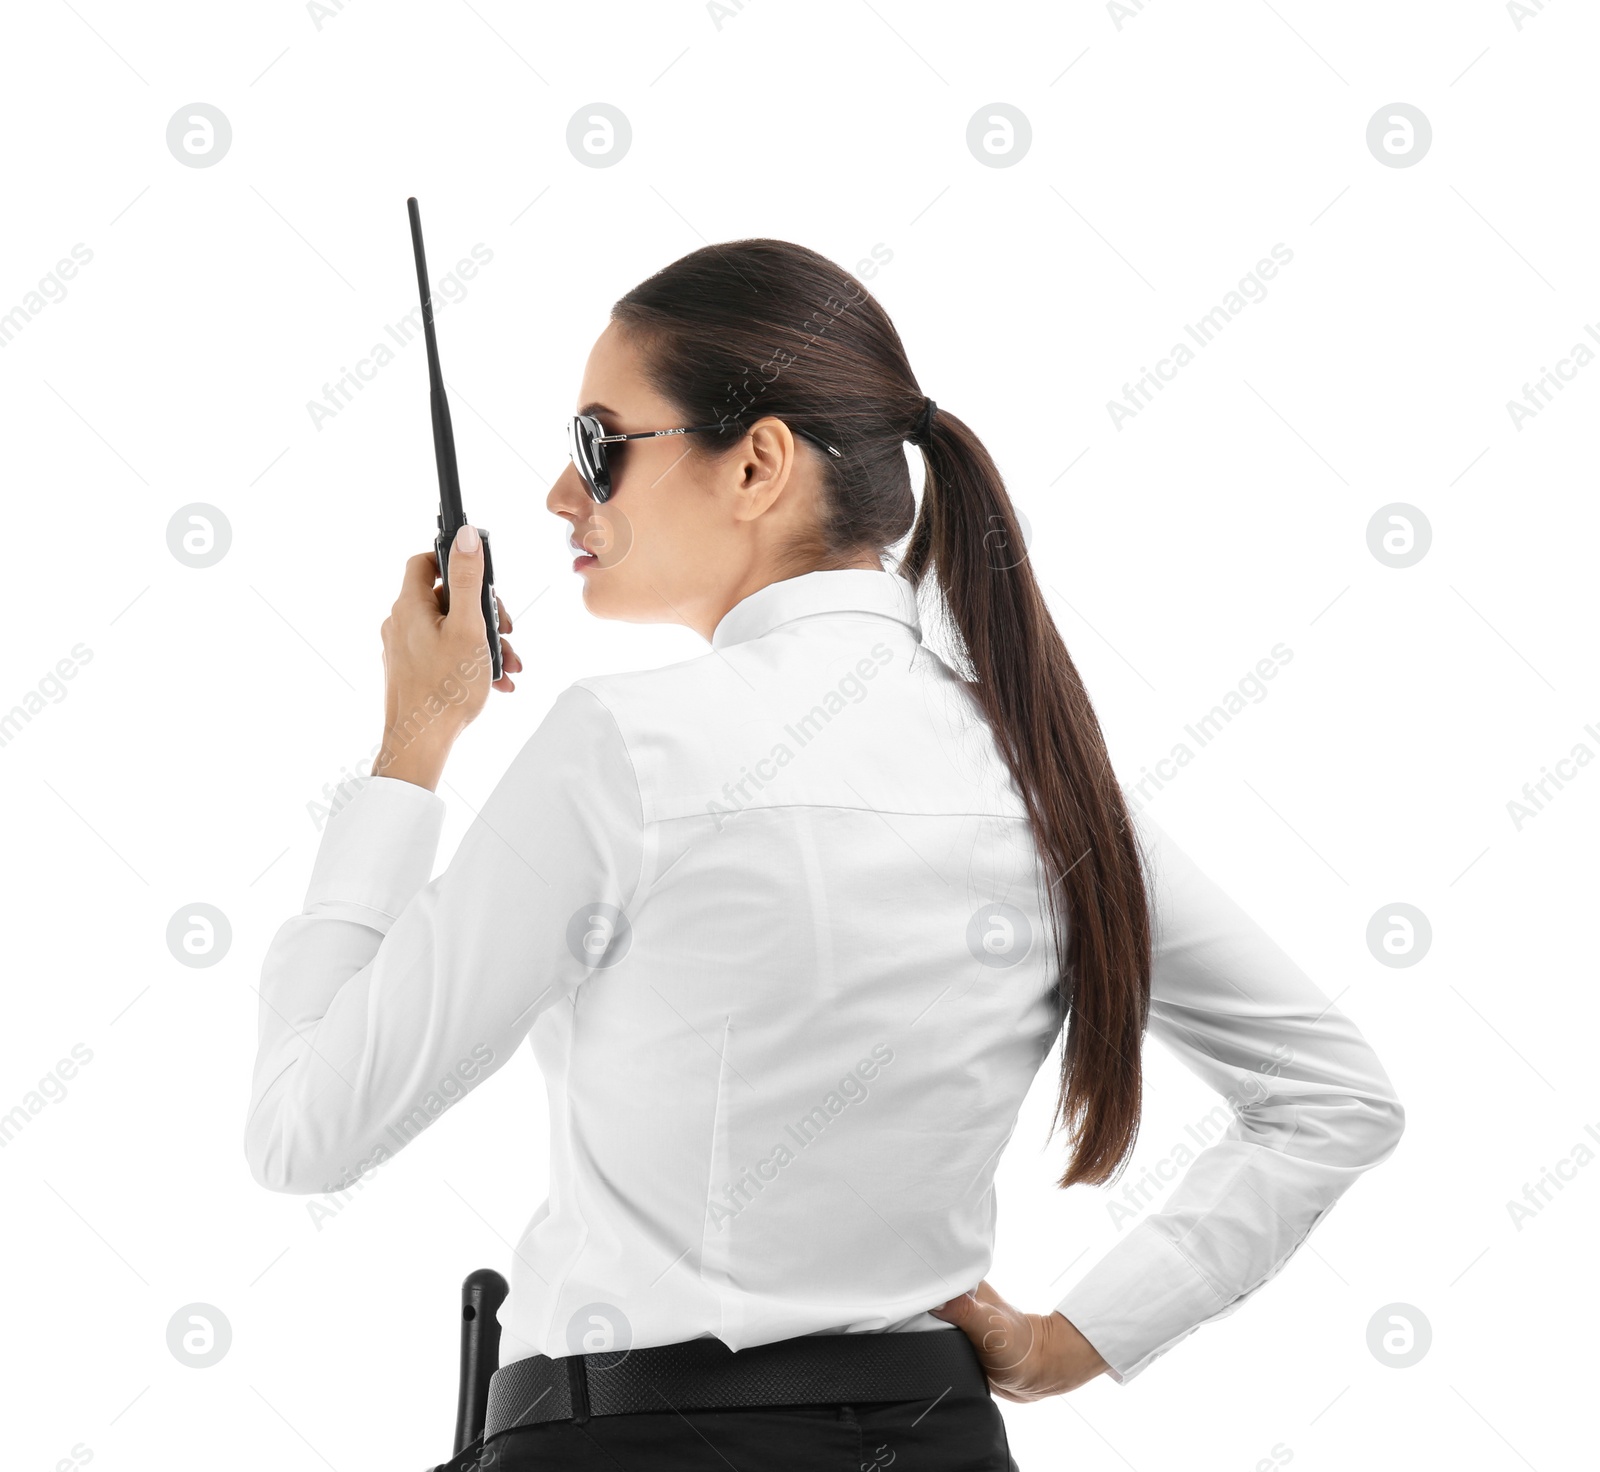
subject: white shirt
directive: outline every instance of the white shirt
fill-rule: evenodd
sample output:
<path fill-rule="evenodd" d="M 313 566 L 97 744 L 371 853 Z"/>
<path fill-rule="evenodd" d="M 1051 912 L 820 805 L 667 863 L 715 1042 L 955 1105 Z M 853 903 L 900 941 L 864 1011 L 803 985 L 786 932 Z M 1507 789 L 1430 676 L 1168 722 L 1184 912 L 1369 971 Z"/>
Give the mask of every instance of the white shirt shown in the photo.
<path fill-rule="evenodd" d="M 246 1151 L 255 1180 L 272 1190 L 313 1194 L 348 1187 L 507 1061 L 527 1035 L 549 1091 L 551 1180 L 511 1262 L 500 1359 L 717 1336 L 734 1349 L 808 1333 L 951 1330 L 926 1311 L 978 1283 L 992 1263 L 995 1164 L 1057 1031 L 1038 859 L 1018 793 L 967 686 L 921 642 L 915 590 L 888 570 L 818 571 L 758 589 L 721 619 L 706 655 L 655 670 L 585 679 L 564 690 L 485 804 L 444 873 L 430 880 L 445 803 L 423 787 L 380 776 L 363 785 L 326 825 L 303 910 L 279 929 L 266 955 Z M 1229 1312 L 1278 1270 L 1355 1177 L 1393 1151 L 1404 1115 L 1368 1044 L 1278 946 L 1142 814 L 1133 820 L 1151 865 L 1156 950 L 1150 1031 L 1237 1109 L 1224 1138 L 1198 1155 L 1162 1210 L 1146 1217 L 1058 1305 L 1125 1381 L 1204 1322 Z"/>

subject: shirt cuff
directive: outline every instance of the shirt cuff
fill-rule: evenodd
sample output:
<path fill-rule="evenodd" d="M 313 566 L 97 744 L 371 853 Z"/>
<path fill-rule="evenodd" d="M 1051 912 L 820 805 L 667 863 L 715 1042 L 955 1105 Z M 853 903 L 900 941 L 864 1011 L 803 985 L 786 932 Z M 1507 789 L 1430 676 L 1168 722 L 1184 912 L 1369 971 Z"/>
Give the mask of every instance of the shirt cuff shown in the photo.
<path fill-rule="evenodd" d="M 305 901 L 305 913 L 338 913 L 385 931 L 431 875 L 447 806 L 437 794 L 415 783 L 379 776 L 369 778 L 336 811 L 325 826 Z M 353 784 L 340 784 L 341 797 Z"/>
<path fill-rule="evenodd" d="M 1106 1255 L 1056 1306 L 1107 1361 L 1112 1379 L 1124 1384 L 1205 1321 L 1219 1315 L 1227 1305 L 1181 1250 L 1146 1224 L 1142 1224 Z"/>

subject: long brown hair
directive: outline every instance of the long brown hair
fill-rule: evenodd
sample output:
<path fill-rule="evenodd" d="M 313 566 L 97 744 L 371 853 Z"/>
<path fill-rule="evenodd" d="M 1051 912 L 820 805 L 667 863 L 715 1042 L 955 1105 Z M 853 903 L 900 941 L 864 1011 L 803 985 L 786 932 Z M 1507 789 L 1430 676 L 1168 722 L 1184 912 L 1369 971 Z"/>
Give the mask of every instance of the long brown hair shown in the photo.
<path fill-rule="evenodd" d="M 773 239 L 749 239 L 697 249 L 648 278 L 616 302 L 611 316 L 639 348 L 647 381 L 693 424 L 725 424 L 725 432 L 684 441 L 690 454 L 724 454 L 754 420 L 769 414 L 840 449 L 840 459 L 821 453 L 827 506 L 808 544 L 792 548 L 793 573 L 844 564 L 864 549 L 881 552 L 911 533 L 898 569 L 920 588 L 931 575 L 958 647 L 954 654 L 1022 794 L 1044 870 L 1046 910 L 1062 963 L 1055 993 L 1066 1030 L 1054 1127 L 1067 1131 L 1072 1155 L 1059 1185 L 1111 1180 L 1138 1136 L 1142 1090 L 1141 1047 L 1150 993 L 1150 925 L 1141 857 L 1095 712 L 1032 573 L 1013 506 L 996 466 L 971 428 L 940 406 L 923 447 L 926 475 L 919 517 L 902 443 L 922 419 L 925 402 L 893 322 L 857 278 L 808 248 Z"/>

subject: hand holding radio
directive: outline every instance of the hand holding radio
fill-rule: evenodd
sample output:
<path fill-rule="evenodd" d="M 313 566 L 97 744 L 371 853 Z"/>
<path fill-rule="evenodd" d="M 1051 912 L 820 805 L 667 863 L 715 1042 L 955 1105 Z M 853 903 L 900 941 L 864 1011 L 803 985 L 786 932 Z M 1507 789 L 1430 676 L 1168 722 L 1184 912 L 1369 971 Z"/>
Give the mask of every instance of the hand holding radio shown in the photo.
<path fill-rule="evenodd" d="M 464 524 L 449 552 L 448 612 L 444 611 L 446 588 L 436 586 L 436 554 L 423 552 L 408 560 L 400 594 L 382 628 L 386 688 L 384 740 L 373 766 L 373 775 L 395 777 L 434 790 L 456 737 L 484 708 L 491 688 L 508 692 L 516 688 L 508 675 L 522 671 L 522 663 L 508 642 L 498 640 L 504 672 L 498 679 L 484 629 L 479 598 L 486 570 L 481 540 L 472 526 Z M 498 635 L 511 632 L 512 618 L 500 607 Z"/>

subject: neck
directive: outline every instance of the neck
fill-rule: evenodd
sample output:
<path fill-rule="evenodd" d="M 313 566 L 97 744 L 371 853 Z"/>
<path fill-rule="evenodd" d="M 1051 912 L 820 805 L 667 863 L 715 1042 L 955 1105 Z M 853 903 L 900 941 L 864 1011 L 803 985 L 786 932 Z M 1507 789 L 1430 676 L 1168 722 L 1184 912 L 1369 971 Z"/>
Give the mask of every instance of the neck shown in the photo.
<path fill-rule="evenodd" d="M 810 565 L 787 569 L 768 569 L 763 572 L 750 574 L 704 616 L 693 625 L 709 643 L 716 626 L 733 607 L 762 588 L 774 583 L 805 575 L 810 572 L 853 569 L 884 571 L 881 555 L 870 549 L 861 549 Z"/>

